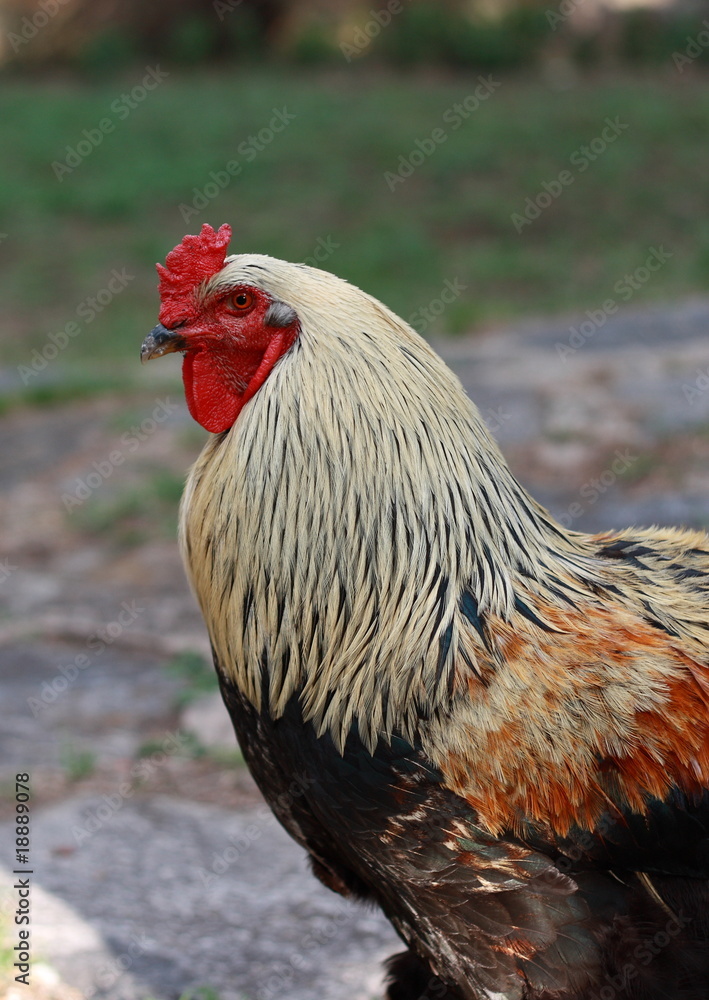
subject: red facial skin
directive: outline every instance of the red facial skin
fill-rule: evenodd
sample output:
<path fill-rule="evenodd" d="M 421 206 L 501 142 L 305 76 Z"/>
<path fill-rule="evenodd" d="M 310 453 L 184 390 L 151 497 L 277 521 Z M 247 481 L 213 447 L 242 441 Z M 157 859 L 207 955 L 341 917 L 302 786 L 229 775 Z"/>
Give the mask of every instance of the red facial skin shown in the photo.
<path fill-rule="evenodd" d="M 297 321 L 287 327 L 271 327 L 266 324 L 265 317 L 272 301 L 264 292 L 251 286 L 240 285 L 208 301 L 179 327 L 180 339 L 186 346 L 183 364 L 183 379 L 188 407 L 193 418 L 211 433 L 219 433 L 231 428 L 244 405 L 263 384 L 276 362 L 293 344 L 297 336 Z"/>
<path fill-rule="evenodd" d="M 289 326 L 267 326 L 265 318 L 272 301 L 262 290 L 249 286 L 238 286 L 203 299 L 199 290 L 207 280 L 223 269 L 232 232 L 226 223 L 217 230 L 205 223 L 198 235 L 188 235 L 167 255 L 165 266 L 157 264 L 161 305 L 158 322 L 173 335 L 168 342 L 161 341 L 159 355 L 173 351 L 184 351 L 183 378 L 189 412 L 208 432 L 219 433 L 230 428 L 244 405 L 261 386 L 277 361 L 292 345 L 298 334 L 297 319 Z"/>

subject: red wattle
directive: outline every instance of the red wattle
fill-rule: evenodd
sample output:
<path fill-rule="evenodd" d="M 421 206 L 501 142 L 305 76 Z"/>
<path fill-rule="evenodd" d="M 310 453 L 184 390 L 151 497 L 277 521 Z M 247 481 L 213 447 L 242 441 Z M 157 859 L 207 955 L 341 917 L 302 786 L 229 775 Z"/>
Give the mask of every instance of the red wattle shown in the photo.
<path fill-rule="evenodd" d="M 189 351 L 183 357 L 183 380 L 188 407 L 193 418 L 207 430 L 213 433 L 221 433 L 233 425 L 241 409 L 263 384 L 275 364 L 296 340 L 297 330 L 293 327 L 280 329 L 272 338 L 261 356 L 237 350 L 228 353 L 220 354 L 208 349 Z M 238 385 L 246 386 L 239 390 Z"/>
<path fill-rule="evenodd" d="M 186 399 L 190 413 L 199 424 L 211 433 L 220 433 L 231 428 L 243 404 L 242 395 L 230 389 L 225 381 L 222 373 L 205 351 L 187 352 L 183 359 L 182 373 Z"/>

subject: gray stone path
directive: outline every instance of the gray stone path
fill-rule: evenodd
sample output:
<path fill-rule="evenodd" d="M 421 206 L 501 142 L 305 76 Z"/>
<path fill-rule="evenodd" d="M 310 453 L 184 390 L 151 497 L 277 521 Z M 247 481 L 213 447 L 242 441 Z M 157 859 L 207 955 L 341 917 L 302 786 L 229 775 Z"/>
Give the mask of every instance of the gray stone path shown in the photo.
<path fill-rule="evenodd" d="M 282 830 L 264 805 L 236 813 L 167 796 L 137 801 L 116 792 L 106 796 L 68 800 L 43 811 L 34 821 L 33 856 L 39 882 L 47 894 L 36 901 L 39 915 L 62 901 L 61 926 L 47 927 L 53 911 L 47 913 L 42 951 L 63 978 L 88 997 L 128 1000 L 175 997 L 189 989 L 208 986 L 218 990 L 221 1000 L 307 1000 L 311 998 L 365 1000 L 380 994 L 380 960 L 399 948 L 395 935 L 380 915 L 346 903 L 317 883 L 308 870 L 303 853 Z M 10 834 L 6 825 L 0 831 L 1 842 Z"/>

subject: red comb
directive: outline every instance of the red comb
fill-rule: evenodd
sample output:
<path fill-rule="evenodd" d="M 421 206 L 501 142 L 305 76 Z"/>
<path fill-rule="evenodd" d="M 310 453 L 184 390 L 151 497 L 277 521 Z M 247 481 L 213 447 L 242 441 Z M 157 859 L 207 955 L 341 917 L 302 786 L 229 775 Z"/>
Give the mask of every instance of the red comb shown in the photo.
<path fill-rule="evenodd" d="M 223 224 L 217 232 L 209 224 L 203 224 L 200 235 L 186 235 L 180 244 L 167 255 L 165 265 L 156 264 L 160 280 L 158 288 L 161 300 L 160 323 L 169 328 L 187 318 L 194 307 L 190 294 L 202 281 L 218 272 L 223 267 L 232 233 L 229 224 Z"/>

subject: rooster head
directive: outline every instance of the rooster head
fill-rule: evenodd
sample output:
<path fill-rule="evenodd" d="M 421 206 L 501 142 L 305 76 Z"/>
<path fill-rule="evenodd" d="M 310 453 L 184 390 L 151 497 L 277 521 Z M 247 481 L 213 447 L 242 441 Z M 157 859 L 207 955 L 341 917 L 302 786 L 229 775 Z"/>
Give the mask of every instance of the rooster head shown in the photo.
<path fill-rule="evenodd" d="M 144 340 L 141 350 L 142 362 L 177 351 L 183 353 L 183 380 L 190 414 L 208 431 L 218 433 L 231 428 L 243 406 L 261 386 L 277 361 L 293 344 L 298 334 L 298 317 L 292 308 L 256 285 L 229 278 L 227 251 L 232 229 L 225 224 L 216 231 L 205 223 L 199 235 L 187 235 L 167 256 L 165 266 L 157 265 L 161 303 L 159 322 Z"/>

